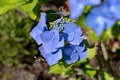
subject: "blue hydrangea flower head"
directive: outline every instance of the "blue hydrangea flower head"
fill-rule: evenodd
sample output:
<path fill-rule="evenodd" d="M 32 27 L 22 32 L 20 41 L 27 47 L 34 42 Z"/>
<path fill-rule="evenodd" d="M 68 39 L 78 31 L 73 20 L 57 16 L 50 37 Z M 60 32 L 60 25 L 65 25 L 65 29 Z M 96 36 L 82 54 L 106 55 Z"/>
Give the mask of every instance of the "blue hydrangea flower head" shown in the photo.
<path fill-rule="evenodd" d="M 39 46 L 39 48 L 38 48 L 41 53 L 41 54 L 46 60 L 50 66 L 55 64 L 59 62 L 60 59 L 62 59 L 62 52 L 64 51 L 65 54 L 64 54 L 68 64 L 70 64 L 79 60 L 85 59 L 87 56 L 87 51 L 84 44 L 83 43 L 83 35 L 81 30 L 80 27 L 70 21 L 74 21 L 73 20 L 65 18 L 64 20 L 62 16 L 61 18 L 56 20 L 55 22 L 54 20 L 54 25 L 51 25 L 51 29 L 49 30 L 47 29 L 46 20 L 46 15 L 45 13 L 41 13 L 41 18 L 38 24 L 33 29 L 30 33 L 30 34 L 35 40 Z M 70 50 L 74 50 L 68 54 L 67 51 L 69 52 Z M 68 58 L 71 58 L 70 62 L 69 60 L 68 62 Z M 64 48 L 65 45 L 69 45 L 68 46 Z M 70 47 L 70 49 L 67 48 Z"/>
<path fill-rule="evenodd" d="M 79 60 L 82 60 L 88 57 L 87 51 L 84 44 L 83 45 L 83 41 L 80 45 L 70 45 L 66 46 L 63 50 L 65 59 L 68 65 L 69 64 L 73 63 Z"/>
<path fill-rule="evenodd" d="M 75 19 L 73 20 L 77 20 L 79 17 L 83 12 L 85 8 L 85 5 L 79 0 L 68 0 L 70 5 L 70 18 Z"/>
<path fill-rule="evenodd" d="M 73 23 L 69 22 L 64 25 L 63 36 L 65 40 L 66 42 L 67 40 L 70 44 L 74 45 L 78 45 L 82 42 L 84 37 L 80 28 L 80 27 Z"/>
<path fill-rule="evenodd" d="M 107 29 L 108 29 L 114 25 L 116 21 L 117 20 L 107 18 L 101 15 L 101 11 L 100 13 L 99 9 L 96 9 L 91 12 L 93 13 L 91 13 L 87 16 L 86 21 L 85 21 L 87 25 L 93 29 L 97 36 L 101 36 L 102 32 Z"/>
<path fill-rule="evenodd" d="M 41 41 L 40 34 L 44 32 L 45 31 L 47 31 L 46 18 L 46 13 L 41 13 L 41 15 L 39 23 L 34 27 L 30 33 L 30 34 L 37 43 L 39 46 L 41 43 Z"/>

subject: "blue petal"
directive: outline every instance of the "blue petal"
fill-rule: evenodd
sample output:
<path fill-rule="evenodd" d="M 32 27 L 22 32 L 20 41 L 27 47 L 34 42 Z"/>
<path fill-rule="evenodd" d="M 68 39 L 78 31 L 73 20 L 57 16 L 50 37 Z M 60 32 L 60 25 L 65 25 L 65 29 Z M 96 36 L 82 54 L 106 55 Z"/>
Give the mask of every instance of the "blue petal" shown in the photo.
<path fill-rule="evenodd" d="M 42 44 L 42 48 L 43 47 L 45 52 L 48 53 L 50 53 L 55 51 L 59 48 L 56 48 L 57 44 L 53 41 L 52 41 L 48 44 Z"/>
<path fill-rule="evenodd" d="M 108 1 L 107 1 L 101 5 L 99 9 L 100 11 L 103 15 L 104 16 L 108 18 L 115 19 L 120 19 L 120 12 L 119 8 L 120 10 L 120 5 L 112 3 L 111 3 Z M 113 0 L 113 2 L 114 2 L 114 1 Z"/>
<path fill-rule="evenodd" d="M 74 33 L 73 31 L 74 35 L 74 39 L 70 41 L 70 44 L 74 45 L 78 45 L 83 41 L 84 37 L 82 33 L 81 32 L 80 28 L 78 28 Z M 70 36 L 71 36 L 71 35 L 70 34 Z"/>
<path fill-rule="evenodd" d="M 87 58 L 88 57 L 88 53 L 86 49 L 85 51 L 78 54 L 80 58 L 78 59 L 82 60 Z"/>
<path fill-rule="evenodd" d="M 46 58 L 47 61 L 50 66 L 55 64 L 59 62 L 58 61 L 62 58 L 62 51 L 60 50 L 57 51 L 52 53 L 48 53 L 45 58 Z"/>
<path fill-rule="evenodd" d="M 42 23 L 46 24 L 47 18 L 47 17 L 46 13 L 43 12 L 41 13 L 40 22 L 44 22 Z"/>
<path fill-rule="evenodd" d="M 85 5 L 81 2 L 78 0 L 68 0 L 70 5 L 70 18 L 75 19 L 75 20 L 79 18 L 80 14 L 81 15 L 85 8 Z"/>
<path fill-rule="evenodd" d="M 59 48 L 63 47 L 64 45 L 64 40 L 63 38 L 61 42 L 56 42 L 52 41 L 48 44 L 44 44 L 42 45 L 44 48 L 47 54 L 48 53 L 53 52 L 57 50 Z"/>
<path fill-rule="evenodd" d="M 62 32 L 67 33 L 71 33 L 75 31 L 78 27 L 76 24 L 69 22 L 70 23 L 66 23 L 64 27 L 64 31 Z"/>
<path fill-rule="evenodd" d="M 61 36 L 59 42 L 55 43 L 57 44 L 56 48 L 60 48 L 64 46 L 64 38 L 62 37 Z"/>
<path fill-rule="evenodd" d="M 47 30 L 46 19 L 46 14 L 45 13 L 41 13 L 41 18 L 39 22 L 35 27 L 36 28 L 33 28 L 31 32 L 30 33 L 30 34 L 37 43 L 39 46 L 42 42 L 41 41 L 40 34 L 45 31 Z"/>
<path fill-rule="evenodd" d="M 70 59 L 66 59 L 67 64 L 70 64 L 75 62 L 79 60 L 79 58 L 78 54 L 74 53 L 72 53 L 70 57 Z"/>
<path fill-rule="evenodd" d="M 92 13 L 88 15 L 86 19 L 86 23 L 89 27 L 93 28 L 94 32 L 99 36 L 101 35 L 104 29 L 104 22 L 102 16 L 95 14 Z"/>
<path fill-rule="evenodd" d="M 51 31 L 54 35 L 53 40 L 55 41 L 59 41 L 60 40 L 60 36 L 58 31 L 54 29 L 51 30 Z"/>
<path fill-rule="evenodd" d="M 55 61 L 53 61 L 53 64 L 56 60 L 61 60 L 60 59 L 62 58 L 62 53 L 61 49 L 56 49 L 56 51 L 55 52 L 47 53 L 45 52 L 47 51 L 45 51 L 43 46 L 41 46 L 38 48 L 41 53 L 42 56 L 46 59 L 47 59 L 47 62 L 52 63 L 52 60 L 55 60 Z M 49 56 L 50 56 L 50 57 L 49 58 Z M 49 60 L 50 60 L 50 61 L 49 62 Z"/>
<path fill-rule="evenodd" d="M 41 34 L 41 39 L 43 43 L 42 42 L 42 46 L 43 46 L 46 53 L 50 53 L 55 51 L 59 48 L 64 46 L 64 39 L 59 37 L 59 33 L 55 30 L 50 30 L 52 31 L 46 31 Z"/>
<path fill-rule="evenodd" d="M 82 2 L 86 5 L 90 5 L 94 6 L 95 5 L 99 5 L 101 2 L 101 0 L 82 0 Z"/>
<path fill-rule="evenodd" d="M 42 33 L 41 29 L 40 31 L 38 27 L 35 27 L 30 33 L 30 34 L 37 43 L 39 46 L 42 42 L 40 36 L 41 32 Z"/>
<path fill-rule="evenodd" d="M 110 0 L 109 3 L 111 4 L 110 9 L 113 14 L 116 18 L 117 19 L 119 19 L 120 21 L 120 0 L 113 0 L 115 1 Z"/>
<path fill-rule="evenodd" d="M 42 40 L 44 44 L 48 44 L 53 38 L 54 37 L 54 33 L 51 31 L 46 31 L 44 32 L 40 35 L 41 39 Z"/>
<path fill-rule="evenodd" d="M 88 15 L 86 19 L 86 23 L 89 27 L 93 28 L 93 29 L 98 36 L 102 36 L 101 35 L 104 30 L 109 28 L 114 25 L 116 20 L 108 19 L 104 17 L 100 14 L 99 15 L 99 11 L 95 12 L 93 14 L 93 12 Z"/>
<path fill-rule="evenodd" d="M 116 19 L 114 15 L 113 16 L 113 11 L 112 13 L 110 9 L 111 5 L 110 4 L 106 2 L 107 3 L 103 3 L 100 7 L 96 8 L 97 12 L 99 8 L 99 13 L 100 11 L 102 15 L 108 18 L 115 19 Z"/>
<path fill-rule="evenodd" d="M 75 45 L 74 48 L 74 50 L 77 52 L 75 53 L 80 53 L 84 51 L 86 48 L 85 49 L 85 44 L 82 42 L 79 46 Z"/>
<path fill-rule="evenodd" d="M 74 63 L 75 62 L 79 59 L 78 54 L 74 53 L 74 50 L 72 45 L 70 45 L 66 47 L 63 49 L 65 59 L 68 64 Z"/>
<path fill-rule="evenodd" d="M 38 49 L 41 53 L 41 55 L 45 58 L 47 53 L 46 52 L 44 49 L 45 48 L 41 45 Z"/>
<path fill-rule="evenodd" d="M 43 41 L 43 43 L 47 44 L 52 41 L 59 41 L 60 37 L 59 38 L 59 34 L 57 30 L 50 30 L 52 31 L 47 31 L 43 32 L 40 36 L 42 41 Z"/>
<path fill-rule="evenodd" d="M 70 44 L 69 46 L 63 48 L 63 51 L 66 59 L 70 59 L 70 57 L 74 49 L 73 48 Z"/>
<path fill-rule="evenodd" d="M 73 44 L 76 43 L 75 45 L 80 43 L 79 42 L 81 41 L 81 35 L 82 35 L 82 32 L 81 29 L 75 24 L 74 23 L 67 23 L 65 24 L 64 31 L 63 31 L 63 37 L 64 37 L 65 41 L 69 41 L 69 42 L 73 43 Z M 76 41 L 78 41 L 76 42 Z"/>

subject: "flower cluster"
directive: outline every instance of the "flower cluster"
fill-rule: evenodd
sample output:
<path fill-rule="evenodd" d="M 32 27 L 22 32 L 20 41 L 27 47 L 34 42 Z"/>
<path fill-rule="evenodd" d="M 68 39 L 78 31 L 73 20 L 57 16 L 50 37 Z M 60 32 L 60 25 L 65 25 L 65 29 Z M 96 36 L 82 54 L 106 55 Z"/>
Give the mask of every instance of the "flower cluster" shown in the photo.
<path fill-rule="evenodd" d="M 107 29 L 108 29 L 113 26 L 116 22 L 118 20 L 120 20 L 120 9 L 119 11 L 120 7 L 119 3 L 120 5 L 120 0 L 106 0 L 106 1 L 102 3 L 102 4 L 97 7 L 93 8 L 91 12 L 87 17 L 86 20 L 86 24 L 91 27 L 98 36 L 101 36 L 102 32 Z"/>
<path fill-rule="evenodd" d="M 64 20 L 62 16 L 61 18 L 54 21 L 53 29 L 52 27 L 49 31 L 46 24 L 46 13 L 41 13 L 41 15 L 39 23 L 34 27 L 30 33 L 30 34 L 37 43 L 39 46 L 39 48 L 38 48 L 40 51 L 42 56 L 45 58 L 49 65 L 53 65 L 59 62 L 62 58 L 62 57 L 65 58 L 66 62 L 69 64 L 73 63 L 79 60 L 83 60 L 83 59 L 87 58 L 87 50 L 84 43 L 83 42 L 83 38 L 84 38 L 81 30 L 79 26 L 78 26 L 72 22 L 71 22 L 68 20 Z"/>
<path fill-rule="evenodd" d="M 53 65 L 57 63 L 63 58 L 66 60 L 67 64 L 70 64 L 75 62 L 79 60 L 83 60 L 83 59 L 87 58 L 87 50 L 83 41 L 84 37 L 81 30 L 79 26 L 77 25 L 72 21 L 69 20 L 71 19 L 67 19 L 67 20 L 62 17 L 54 21 L 52 27 L 51 25 L 49 30 L 48 27 L 46 23 L 47 19 L 47 17 L 46 13 L 41 13 L 41 15 L 39 23 L 34 27 L 30 33 L 30 34 L 39 46 L 39 48 L 38 48 L 40 51 L 42 56 L 45 58 L 49 65 Z M 120 0 L 107 0 L 103 2 L 100 1 L 102 0 L 68 0 L 68 1 L 70 5 L 70 18 L 76 20 L 83 12 L 86 6 L 89 5 L 93 6 L 93 7 L 90 14 L 87 16 L 85 21 L 87 25 L 93 29 L 95 33 L 99 36 L 101 35 L 103 31 L 109 28 L 115 24 L 117 20 L 120 20 Z"/>
<path fill-rule="evenodd" d="M 119 3 L 120 5 L 120 0 L 106 0 L 102 2 L 101 0 L 68 0 L 70 5 L 70 18 L 75 19 L 75 20 L 78 19 L 78 18 L 83 12 L 86 6 L 89 5 L 93 6 L 93 7 L 90 14 L 87 15 L 89 16 L 87 16 L 85 21 L 87 25 L 93 29 L 97 36 L 101 36 L 103 31 L 108 29 L 113 26 L 116 22 L 118 20 L 120 20 L 120 7 Z"/>

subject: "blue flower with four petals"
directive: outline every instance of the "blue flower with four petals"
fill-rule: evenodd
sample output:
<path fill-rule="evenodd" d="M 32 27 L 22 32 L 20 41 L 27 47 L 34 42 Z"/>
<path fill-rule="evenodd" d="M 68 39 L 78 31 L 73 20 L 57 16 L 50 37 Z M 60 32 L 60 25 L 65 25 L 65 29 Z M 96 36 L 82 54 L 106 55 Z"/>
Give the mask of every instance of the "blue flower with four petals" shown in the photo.
<path fill-rule="evenodd" d="M 74 45 L 78 45 L 82 42 L 84 37 L 80 28 L 80 27 L 73 23 L 69 22 L 65 24 L 64 27 L 63 34 L 62 34 L 65 40 L 66 42 L 67 40 L 70 44 Z"/>
<path fill-rule="evenodd" d="M 67 46 L 63 49 L 64 55 L 65 58 L 67 63 L 70 64 L 75 62 L 79 60 L 82 60 L 88 57 L 87 51 L 85 46 L 83 42 L 82 41 L 80 45 L 69 45 Z"/>

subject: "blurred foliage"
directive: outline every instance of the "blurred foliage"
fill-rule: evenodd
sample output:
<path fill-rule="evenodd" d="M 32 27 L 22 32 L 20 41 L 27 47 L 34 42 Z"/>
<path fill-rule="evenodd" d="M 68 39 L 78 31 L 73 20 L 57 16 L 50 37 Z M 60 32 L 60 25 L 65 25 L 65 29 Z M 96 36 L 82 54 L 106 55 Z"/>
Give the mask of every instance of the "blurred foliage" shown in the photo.
<path fill-rule="evenodd" d="M 5 13 L 6 12 L 19 6 L 20 6 L 25 3 L 25 0 L 0 0 L 0 15 Z"/>
<path fill-rule="evenodd" d="M 31 55 L 31 56 L 36 54 L 37 53 L 36 50 L 36 45 L 31 43 L 34 41 L 30 39 L 32 38 L 29 35 L 30 30 L 33 24 L 33 21 L 30 20 L 21 14 L 17 11 L 15 10 L 13 10 L 1 16 L 0 17 L 0 61 L 3 63 L 8 65 L 9 66 L 20 64 L 20 61 L 21 63 L 23 57 L 26 55 Z"/>

